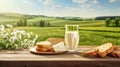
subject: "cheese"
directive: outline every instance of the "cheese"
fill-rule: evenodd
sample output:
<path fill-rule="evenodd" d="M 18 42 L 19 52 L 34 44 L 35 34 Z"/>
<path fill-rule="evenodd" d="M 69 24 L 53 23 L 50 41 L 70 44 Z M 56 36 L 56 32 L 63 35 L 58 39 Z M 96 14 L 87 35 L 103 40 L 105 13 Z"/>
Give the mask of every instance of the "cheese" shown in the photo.
<path fill-rule="evenodd" d="M 68 50 L 65 48 L 67 47 L 65 47 L 63 42 L 61 42 L 57 44 L 52 46 L 55 52 L 60 52 Z"/>

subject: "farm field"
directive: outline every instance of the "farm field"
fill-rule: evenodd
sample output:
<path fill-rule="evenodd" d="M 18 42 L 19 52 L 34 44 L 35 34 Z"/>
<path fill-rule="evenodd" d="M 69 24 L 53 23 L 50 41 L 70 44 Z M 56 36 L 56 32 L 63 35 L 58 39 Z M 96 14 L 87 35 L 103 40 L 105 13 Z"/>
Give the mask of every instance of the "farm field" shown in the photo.
<path fill-rule="evenodd" d="M 57 37 L 64 38 L 65 30 L 64 26 L 68 24 L 77 25 L 79 25 L 79 32 L 80 38 L 79 45 L 99 45 L 107 42 L 111 42 L 116 45 L 120 45 L 120 27 L 105 27 L 105 20 L 93 20 L 95 19 L 91 20 L 72 20 L 60 18 L 52 17 L 35 16 L 26 16 L 24 14 L 24 17 L 28 17 L 28 18 L 30 17 L 30 19 L 27 19 L 27 25 L 29 26 L 21 27 L 15 27 L 18 29 L 22 30 L 26 30 L 28 32 L 33 32 L 34 34 L 38 34 L 39 36 L 38 41 L 43 41 L 47 39 L 48 38 L 53 37 Z M 0 16 L 0 24 L 5 24 L 3 25 L 10 24 L 15 25 L 16 23 L 22 15 L 20 14 L 7 14 L 7 16 Z M 41 20 L 43 20 L 47 22 L 50 22 L 51 26 L 52 27 L 39 27 L 40 21 Z"/>
<path fill-rule="evenodd" d="M 107 27 L 109 28 L 105 27 L 81 27 L 79 28 L 79 32 L 80 38 L 79 45 L 99 45 L 107 42 L 111 42 L 116 45 L 120 45 L 120 36 L 119 31 L 120 33 L 120 28 L 111 28 Z M 33 32 L 34 34 L 38 34 L 39 36 L 38 42 L 39 41 L 43 41 L 47 39 L 48 38 L 53 37 L 57 37 L 64 38 L 65 30 L 65 28 L 63 27 L 18 27 L 16 28 L 22 30 L 20 29 L 25 30 L 28 32 Z"/>

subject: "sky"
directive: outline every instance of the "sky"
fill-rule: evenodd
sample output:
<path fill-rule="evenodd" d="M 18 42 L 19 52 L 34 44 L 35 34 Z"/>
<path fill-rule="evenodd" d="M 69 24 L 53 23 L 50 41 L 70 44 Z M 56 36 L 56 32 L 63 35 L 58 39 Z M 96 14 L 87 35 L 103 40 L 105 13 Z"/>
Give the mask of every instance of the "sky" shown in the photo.
<path fill-rule="evenodd" d="M 0 0 L 0 13 L 2 13 L 7 12 L 12 13 L 10 12 L 15 13 L 29 14 L 34 15 L 39 15 L 54 16 L 58 16 L 62 17 L 66 16 L 81 17 L 89 17 L 104 16 L 120 16 L 120 0 Z"/>

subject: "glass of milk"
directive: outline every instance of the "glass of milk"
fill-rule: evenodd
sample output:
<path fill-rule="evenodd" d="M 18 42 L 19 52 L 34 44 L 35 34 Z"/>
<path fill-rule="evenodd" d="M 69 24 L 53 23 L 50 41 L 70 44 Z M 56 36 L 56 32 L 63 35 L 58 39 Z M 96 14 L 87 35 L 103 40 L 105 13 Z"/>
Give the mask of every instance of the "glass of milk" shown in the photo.
<path fill-rule="evenodd" d="M 79 41 L 79 31 L 78 30 L 79 26 L 77 25 L 65 25 L 66 32 L 65 33 L 65 40 L 66 48 L 70 51 L 75 51 L 77 49 Z"/>

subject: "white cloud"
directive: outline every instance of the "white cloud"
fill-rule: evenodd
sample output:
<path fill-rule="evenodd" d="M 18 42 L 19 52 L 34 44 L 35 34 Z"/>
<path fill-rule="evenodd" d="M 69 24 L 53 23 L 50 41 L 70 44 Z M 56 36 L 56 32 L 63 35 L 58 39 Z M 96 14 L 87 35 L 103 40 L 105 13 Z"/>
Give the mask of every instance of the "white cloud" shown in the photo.
<path fill-rule="evenodd" d="M 91 8 L 89 7 L 94 7 L 94 5 L 87 3 L 86 4 L 82 4 L 81 7 L 85 8 L 83 7 Z"/>
<path fill-rule="evenodd" d="M 93 9 L 82 8 L 80 7 L 81 8 L 77 7 L 70 7 L 66 8 L 62 8 L 55 10 L 47 10 L 43 12 L 43 15 L 52 16 L 63 16 L 61 17 L 65 16 L 69 16 L 80 17 L 94 17 L 99 15 L 100 13 Z"/>
<path fill-rule="evenodd" d="M 32 0 L 0 0 L 0 12 L 8 12 L 21 13 L 28 14 L 32 14 L 38 11 L 37 9 L 36 11 L 36 8 L 34 7 L 36 7 L 33 2 Z M 39 12 L 40 12 L 41 11 L 39 11 Z"/>
<path fill-rule="evenodd" d="M 110 3 L 116 2 L 118 0 L 109 0 Z"/>
<path fill-rule="evenodd" d="M 83 3 L 87 2 L 89 0 L 73 0 L 73 2 L 82 4 Z"/>
<path fill-rule="evenodd" d="M 43 3 L 45 5 L 50 6 L 54 4 L 53 0 L 44 0 Z"/>
<path fill-rule="evenodd" d="M 73 3 L 77 3 L 80 4 L 81 7 L 86 8 L 94 7 L 95 5 L 95 8 L 98 3 L 98 0 L 73 0 Z"/>
<path fill-rule="evenodd" d="M 93 3 L 94 4 L 98 4 L 98 1 L 97 0 L 93 0 L 92 4 Z"/>
<path fill-rule="evenodd" d="M 120 8 L 117 9 L 120 11 Z"/>
<path fill-rule="evenodd" d="M 43 3 L 45 7 L 58 8 L 62 6 L 54 2 L 54 0 L 44 0 Z"/>

